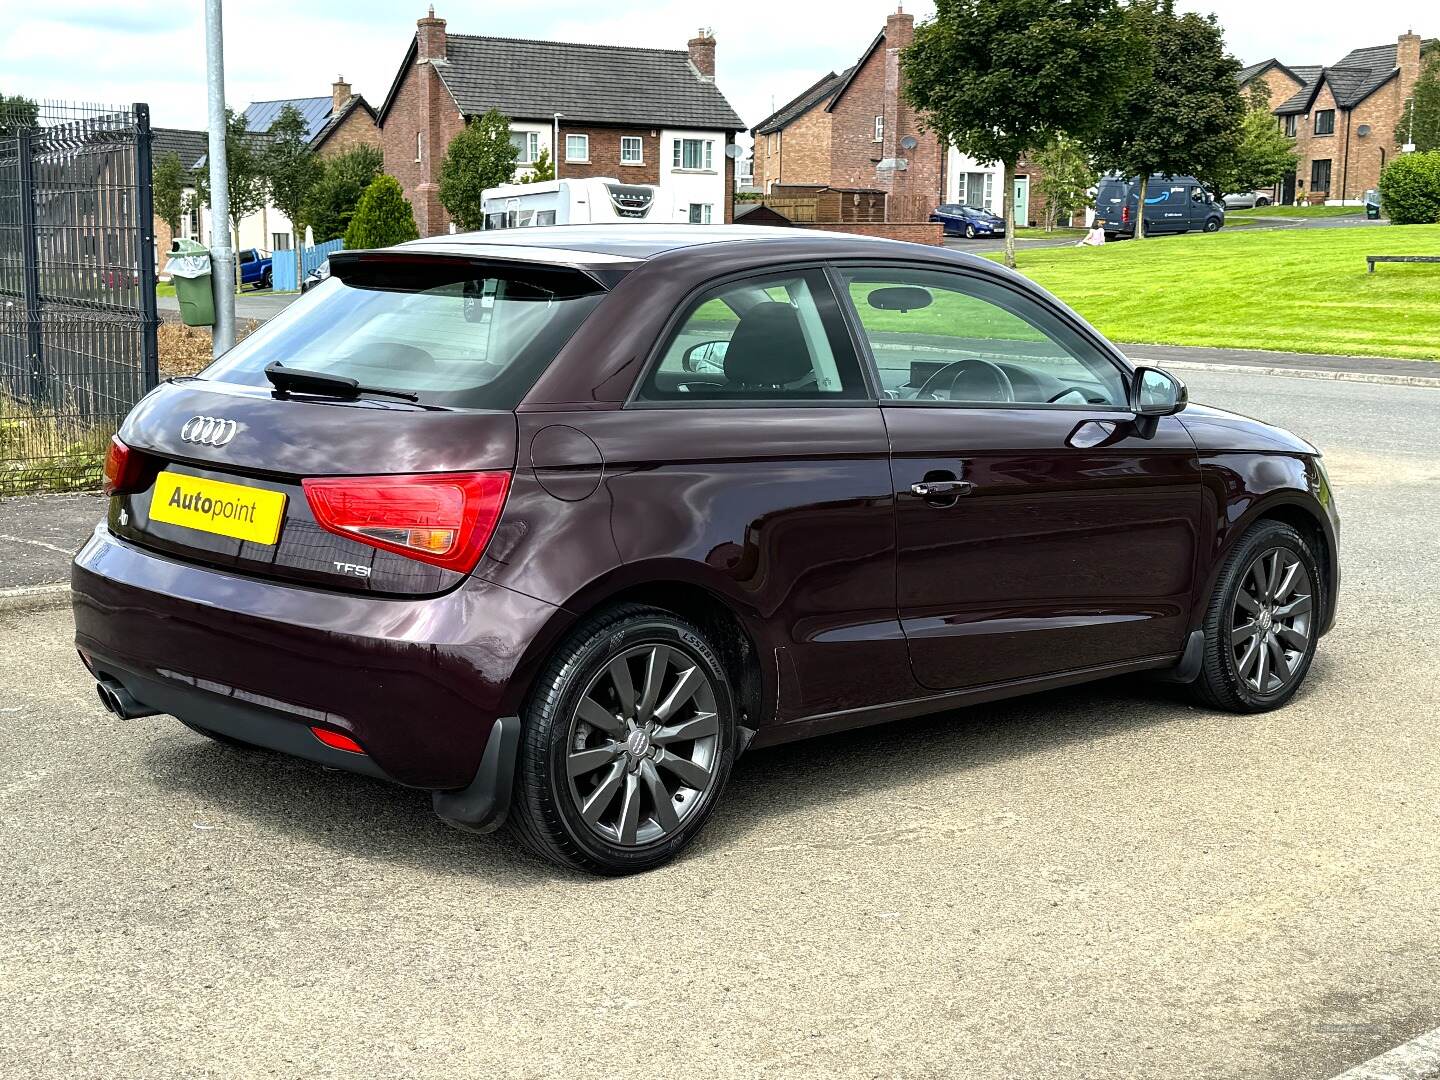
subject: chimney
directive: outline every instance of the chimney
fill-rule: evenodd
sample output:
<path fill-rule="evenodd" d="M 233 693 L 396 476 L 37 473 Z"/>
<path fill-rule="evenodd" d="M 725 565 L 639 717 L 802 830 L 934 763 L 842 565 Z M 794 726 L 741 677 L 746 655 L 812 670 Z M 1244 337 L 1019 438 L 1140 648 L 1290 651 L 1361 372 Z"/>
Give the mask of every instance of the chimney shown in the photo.
<path fill-rule="evenodd" d="M 903 12 L 903 6 L 893 14 L 887 17 L 885 26 L 886 46 L 888 50 L 896 50 L 905 48 L 913 42 L 914 30 L 914 16 Z"/>
<path fill-rule="evenodd" d="M 447 57 L 446 20 L 435 17 L 433 5 L 431 4 L 426 17 L 417 20 L 418 62 L 433 62 L 446 63 Z"/>
<path fill-rule="evenodd" d="M 332 85 L 332 114 L 338 114 L 349 101 L 352 96 L 352 89 L 350 84 L 343 79 L 343 75 L 339 75 Z"/>
<path fill-rule="evenodd" d="M 1420 76 L 1421 64 L 1421 36 L 1409 31 L 1398 38 L 1396 63 L 1400 73 L 1400 86 L 1402 99 L 1408 99 L 1416 82 Z"/>
<path fill-rule="evenodd" d="M 691 63 L 703 80 L 713 82 L 715 77 L 715 56 L 716 42 L 712 32 L 707 28 L 700 28 L 696 37 L 689 40 L 687 44 Z"/>

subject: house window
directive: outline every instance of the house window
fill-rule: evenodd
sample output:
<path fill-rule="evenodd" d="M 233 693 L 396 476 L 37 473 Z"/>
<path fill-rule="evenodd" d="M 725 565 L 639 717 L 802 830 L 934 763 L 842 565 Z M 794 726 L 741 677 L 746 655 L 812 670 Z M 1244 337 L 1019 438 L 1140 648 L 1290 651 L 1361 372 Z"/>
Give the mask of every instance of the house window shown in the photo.
<path fill-rule="evenodd" d="M 713 141 L 696 139 L 674 139 L 673 144 L 673 167 L 677 169 L 698 170 L 711 170 L 713 166 Z"/>
<path fill-rule="evenodd" d="M 689 222 L 693 224 L 712 224 L 712 204 L 690 203 L 689 208 Z"/>
<path fill-rule="evenodd" d="M 1310 188 L 1312 193 L 1328 193 L 1330 189 L 1331 177 L 1331 160 L 1325 159 L 1312 161 Z"/>
<path fill-rule="evenodd" d="M 272 243 L 271 248 L 272 252 L 291 251 L 291 236 L 288 232 L 282 233 L 272 233 Z"/>
<path fill-rule="evenodd" d="M 1330 135 L 1334 133 L 1335 127 L 1335 111 L 1332 109 L 1316 111 L 1314 118 L 1314 135 Z"/>
<path fill-rule="evenodd" d="M 994 207 L 994 174 L 988 172 L 983 175 L 983 196 L 984 208 L 988 209 Z"/>
<path fill-rule="evenodd" d="M 419 163 L 422 159 L 422 146 L 423 132 L 416 131 L 416 145 L 414 162 Z"/>
<path fill-rule="evenodd" d="M 874 119 L 874 141 L 878 143 L 883 141 L 884 131 L 884 119 L 883 115 L 876 115 Z"/>
<path fill-rule="evenodd" d="M 589 135 L 567 134 L 565 142 L 566 162 L 572 162 L 585 163 L 589 161 Z"/>
<path fill-rule="evenodd" d="M 1297 136 L 1297 120 L 1298 118 L 1296 114 L 1289 114 L 1284 117 L 1284 132 L 1287 137 L 1294 138 Z"/>
<path fill-rule="evenodd" d="M 622 136 L 620 148 L 620 164 L 635 165 L 643 164 L 643 143 L 641 137 L 630 137 Z"/>
<path fill-rule="evenodd" d="M 511 144 L 518 150 L 517 164 L 524 165 L 533 164 L 539 156 L 538 133 L 533 131 L 512 131 L 510 135 Z"/>

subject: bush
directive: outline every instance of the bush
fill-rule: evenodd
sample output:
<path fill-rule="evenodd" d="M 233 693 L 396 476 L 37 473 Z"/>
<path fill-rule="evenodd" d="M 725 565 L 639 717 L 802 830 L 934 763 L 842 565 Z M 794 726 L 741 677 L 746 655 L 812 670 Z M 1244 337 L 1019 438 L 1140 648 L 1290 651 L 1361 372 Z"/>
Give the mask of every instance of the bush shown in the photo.
<path fill-rule="evenodd" d="M 1426 153 L 1413 153 L 1396 157 L 1386 167 L 1380 178 L 1379 186 L 1384 212 L 1393 224 L 1427 224 L 1440 223 L 1440 150 Z"/>
<path fill-rule="evenodd" d="M 384 167 L 380 149 L 363 144 L 327 160 L 322 160 L 319 178 L 310 194 L 304 217 L 312 227 L 316 244 L 344 237 L 353 214 L 364 192 Z"/>
<path fill-rule="evenodd" d="M 346 232 L 345 243 L 348 249 L 386 247 L 419 238 L 411 203 L 405 198 L 398 182 L 391 176 L 383 174 L 373 180 L 361 198 Z"/>

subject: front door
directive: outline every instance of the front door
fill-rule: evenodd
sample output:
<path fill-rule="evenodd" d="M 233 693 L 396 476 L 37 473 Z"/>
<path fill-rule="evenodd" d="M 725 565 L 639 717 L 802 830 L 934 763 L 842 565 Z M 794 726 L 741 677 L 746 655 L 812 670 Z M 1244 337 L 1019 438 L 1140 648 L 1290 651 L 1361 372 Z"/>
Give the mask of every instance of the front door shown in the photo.
<path fill-rule="evenodd" d="M 896 502 L 898 611 L 916 679 L 933 690 L 976 688 L 1030 677 L 1178 654 L 1184 646 L 1201 520 L 1199 455 L 1178 418 L 1162 418 L 1147 438 L 1127 408 L 1125 372 L 1102 345 L 1048 303 L 1016 289 L 959 272 L 899 269 L 847 269 L 842 273 L 880 375 Z"/>
<path fill-rule="evenodd" d="M 1013 195 L 1015 211 L 1014 217 L 1017 226 L 1024 227 L 1029 223 L 1028 197 L 1029 189 L 1029 177 L 1021 176 L 1015 178 Z"/>

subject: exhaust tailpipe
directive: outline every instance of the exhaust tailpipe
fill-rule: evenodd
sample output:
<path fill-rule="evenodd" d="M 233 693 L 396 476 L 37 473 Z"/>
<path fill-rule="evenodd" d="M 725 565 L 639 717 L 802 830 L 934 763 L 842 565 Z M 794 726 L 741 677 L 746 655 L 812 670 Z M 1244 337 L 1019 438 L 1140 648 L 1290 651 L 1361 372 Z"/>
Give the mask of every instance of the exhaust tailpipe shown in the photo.
<path fill-rule="evenodd" d="M 152 709 L 135 699 L 124 686 L 117 681 L 109 678 L 102 678 L 96 682 L 97 695 L 102 704 L 111 714 L 122 720 L 131 720 L 156 715 L 159 710 Z"/>

